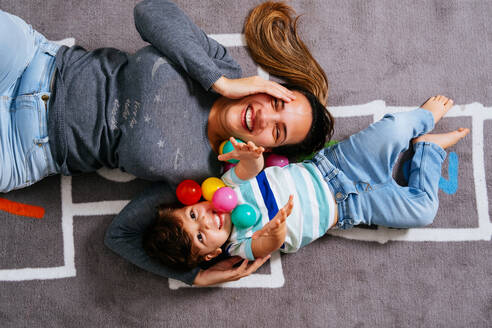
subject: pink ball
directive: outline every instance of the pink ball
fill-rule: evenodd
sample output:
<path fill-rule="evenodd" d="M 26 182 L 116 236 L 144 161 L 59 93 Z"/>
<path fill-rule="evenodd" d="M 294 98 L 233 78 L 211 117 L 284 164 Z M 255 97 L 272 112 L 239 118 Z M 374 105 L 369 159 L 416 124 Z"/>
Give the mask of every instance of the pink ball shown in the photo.
<path fill-rule="evenodd" d="M 228 187 L 222 187 L 215 192 L 212 199 L 213 204 L 215 209 L 220 212 L 230 212 L 236 207 L 237 203 L 237 196 L 235 192 L 232 188 Z"/>
<path fill-rule="evenodd" d="M 238 164 L 234 164 L 232 163 L 226 162 L 224 165 L 224 169 L 223 171 L 224 173 L 231 169 L 233 167 L 237 165 Z"/>
<path fill-rule="evenodd" d="M 265 167 L 277 166 L 282 167 L 283 167 L 289 164 L 288 158 L 284 156 L 272 153 L 266 158 L 265 163 Z"/>

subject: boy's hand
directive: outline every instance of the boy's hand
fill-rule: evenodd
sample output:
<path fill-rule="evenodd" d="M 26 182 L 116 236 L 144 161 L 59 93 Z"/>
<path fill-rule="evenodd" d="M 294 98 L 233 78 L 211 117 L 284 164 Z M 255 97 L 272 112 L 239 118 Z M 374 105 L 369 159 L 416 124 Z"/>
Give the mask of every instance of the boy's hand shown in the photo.
<path fill-rule="evenodd" d="M 282 208 L 279 211 L 272 220 L 265 225 L 262 229 L 255 232 L 252 237 L 253 240 L 257 239 L 260 237 L 266 238 L 270 238 L 283 242 L 285 241 L 286 229 L 286 221 L 287 217 L 291 214 L 293 207 L 293 195 L 290 195 L 289 199 L 286 205 Z"/>
<path fill-rule="evenodd" d="M 240 161 L 245 160 L 255 161 L 260 158 L 265 150 L 262 146 L 258 147 L 251 141 L 245 143 L 241 143 L 237 142 L 235 138 L 232 137 L 229 139 L 232 144 L 234 148 L 234 150 L 226 154 L 218 155 L 218 159 L 222 161 L 226 161 L 230 159 L 236 159 Z"/>
<path fill-rule="evenodd" d="M 263 147 L 257 147 L 254 143 L 250 141 L 247 143 L 239 143 L 231 136 L 230 141 L 235 149 L 227 154 L 218 155 L 218 160 L 225 161 L 231 159 L 236 159 L 240 161 L 235 168 L 235 172 L 238 178 L 242 180 L 248 180 L 254 178 L 263 169 L 264 163 L 264 159 L 262 155 L 265 150 Z"/>

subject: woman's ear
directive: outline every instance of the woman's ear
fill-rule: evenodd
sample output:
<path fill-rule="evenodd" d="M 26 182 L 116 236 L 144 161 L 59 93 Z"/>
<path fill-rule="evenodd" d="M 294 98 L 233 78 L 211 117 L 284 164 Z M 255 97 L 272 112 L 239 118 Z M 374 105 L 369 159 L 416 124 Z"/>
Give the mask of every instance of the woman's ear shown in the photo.
<path fill-rule="evenodd" d="M 221 248 L 217 248 L 217 249 L 211 252 L 204 256 L 204 260 L 207 261 L 209 261 L 216 257 L 222 253 L 222 249 Z"/>

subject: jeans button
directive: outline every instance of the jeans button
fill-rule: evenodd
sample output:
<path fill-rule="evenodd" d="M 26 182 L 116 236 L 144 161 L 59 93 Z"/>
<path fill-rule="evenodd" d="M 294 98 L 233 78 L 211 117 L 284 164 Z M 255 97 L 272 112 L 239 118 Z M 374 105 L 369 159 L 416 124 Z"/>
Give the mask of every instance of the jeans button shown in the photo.
<path fill-rule="evenodd" d="M 339 200 L 343 198 L 343 194 L 341 192 L 337 192 L 335 196 L 336 196 L 336 199 L 340 199 Z"/>

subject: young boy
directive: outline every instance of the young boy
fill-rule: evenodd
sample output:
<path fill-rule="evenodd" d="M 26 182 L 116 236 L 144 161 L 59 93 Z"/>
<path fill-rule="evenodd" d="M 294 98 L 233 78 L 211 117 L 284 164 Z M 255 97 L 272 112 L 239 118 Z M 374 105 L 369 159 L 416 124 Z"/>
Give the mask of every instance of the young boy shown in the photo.
<path fill-rule="evenodd" d="M 224 252 L 251 260 L 266 256 L 279 248 L 284 252 L 293 252 L 325 234 L 329 228 L 347 229 L 361 223 L 400 228 L 420 227 L 432 223 L 438 208 L 438 184 L 441 173 L 441 166 L 446 156 L 444 149 L 455 144 L 470 132 L 463 128 L 444 134 L 427 134 L 453 105 L 452 100 L 440 95 L 429 99 L 421 108 L 408 112 L 388 114 L 362 131 L 335 145 L 322 150 L 311 160 L 281 167 L 270 167 L 263 170 L 263 147 L 257 147 L 251 142 L 242 145 L 231 138 L 235 150 L 218 158 L 223 161 L 233 158 L 240 160 L 237 166 L 225 173 L 222 178 L 225 183 L 235 189 L 240 203 L 248 203 L 257 209 L 258 218 L 254 226 L 246 229 L 239 229 L 231 224 L 230 213 L 217 213 L 211 203 L 206 201 L 181 208 L 160 207 L 155 223 L 149 229 L 144 237 L 144 247 L 148 254 L 175 268 L 188 269 L 196 266 L 203 261 L 209 261 Z M 399 186 L 392 178 L 392 170 L 399 154 L 407 149 L 411 140 L 415 153 L 411 161 L 408 187 Z"/>

